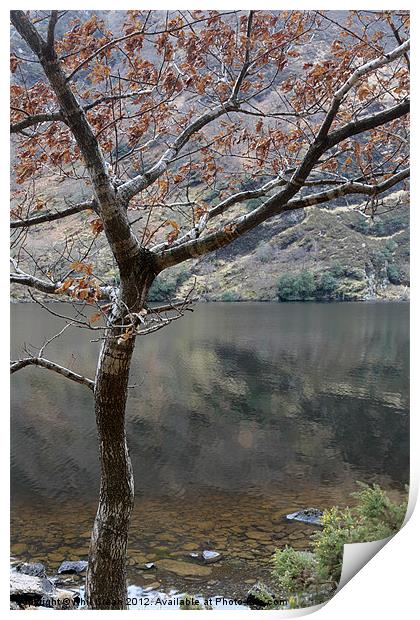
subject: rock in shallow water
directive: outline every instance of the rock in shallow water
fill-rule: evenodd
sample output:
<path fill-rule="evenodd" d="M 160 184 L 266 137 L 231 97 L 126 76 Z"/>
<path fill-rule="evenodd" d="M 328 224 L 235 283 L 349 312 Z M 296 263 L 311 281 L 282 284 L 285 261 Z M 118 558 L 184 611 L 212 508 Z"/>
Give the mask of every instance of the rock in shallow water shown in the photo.
<path fill-rule="evenodd" d="M 22 563 L 16 566 L 17 571 L 24 574 L 37 577 L 46 577 L 46 570 L 44 564 L 40 563 Z"/>
<path fill-rule="evenodd" d="M 321 525 L 321 519 L 323 515 L 323 511 L 319 509 L 313 508 L 310 508 L 302 510 L 293 513 L 287 514 L 286 517 L 289 520 L 293 520 L 315 525 Z"/>
<path fill-rule="evenodd" d="M 58 569 L 57 574 L 78 574 L 86 570 L 88 563 L 87 561 L 63 561 Z"/>
<path fill-rule="evenodd" d="M 219 552 L 207 550 L 202 551 L 202 557 L 205 563 L 208 564 L 216 562 L 222 559 L 222 555 Z"/>
<path fill-rule="evenodd" d="M 143 565 L 144 566 L 139 567 L 143 570 L 150 570 L 157 567 L 156 566 L 155 563 L 151 562 L 148 562 Z"/>

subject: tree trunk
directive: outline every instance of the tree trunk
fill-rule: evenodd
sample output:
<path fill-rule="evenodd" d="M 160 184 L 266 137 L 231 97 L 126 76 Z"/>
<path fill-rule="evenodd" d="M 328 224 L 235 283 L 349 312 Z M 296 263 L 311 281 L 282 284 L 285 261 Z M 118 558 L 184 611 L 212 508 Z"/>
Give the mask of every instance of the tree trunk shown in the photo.
<path fill-rule="evenodd" d="M 125 609 L 127 596 L 126 575 L 126 555 L 129 523 L 134 501 L 134 484 L 132 468 L 126 440 L 125 423 L 125 413 L 129 372 L 134 345 L 134 338 L 119 345 L 112 335 L 103 345 L 98 365 L 95 390 L 95 412 L 98 435 L 101 470 L 100 498 L 91 538 L 86 585 L 86 596 L 88 607 L 92 609 Z"/>
<path fill-rule="evenodd" d="M 90 609 L 125 609 L 127 597 L 126 570 L 126 558 L 129 524 L 134 502 L 134 479 L 126 439 L 125 416 L 130 366 L 135 343 L 135 337 L 123 341 L 118 337 L 124 332 L 124 328 L 114 327 L 109 332 L 100 353 L 95 383 L 95 412 L 99 444 L 101 472 L 100 498 L 92 533 L 86 582 L 86 594 L 87 604 Z M 142 250 L 131 270 L 121 274 L 121 298 L 124 307 L 133 312 L 138 312 L 144 306 L 147 293 L 155 277 L 149 254 Z M 124 321 L 120 316 L 114 320 L 119 325 Z"/>

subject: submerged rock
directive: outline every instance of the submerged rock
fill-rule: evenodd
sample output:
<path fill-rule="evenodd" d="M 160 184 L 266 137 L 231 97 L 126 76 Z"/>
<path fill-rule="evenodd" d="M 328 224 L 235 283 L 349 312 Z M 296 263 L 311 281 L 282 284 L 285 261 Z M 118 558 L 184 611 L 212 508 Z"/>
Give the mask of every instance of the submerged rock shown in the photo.
<path fill-rule="evenodd" d="M 57 574 L 78 574 L 86 570 L 88 563 L 87 561 L 63 561 L 58 569 Z"/>
<path fill-rule="evenodd" d="M 158 560 L 158 568 L 166 570 L 174 573 L 180 576 L 184 577 L 188 576 L 197 577 L 206 577 L 211 575 L 211 567 L 203 566 L 199 564 L 191 563 L 183 561 L 168 559 Z"/>
<path fill-rule="evenodd" d="M 202 553 L 202 557 L 205 563 L 208 564 L 216 562 L 222 559 L 222 554 L 218 552 L 209 550 L 204 550 Z"/>
<path fill-rule="evenodd" d="M 276 601 L 275 595 L 261 582 L 259 582 L 254 585 L 250 589 L 247 594 L 245 602 L 253 609 L 264 609 L 271 608 L 275 605 Z"/>
<path fill-rule="evenodd" d="M 321 525 L 321 519 L 323 515 L 323 511 L 319 509 L 313 508 L 309 508 L 285 515 L 287 519 L 306 523 L 316 525 Z"/>
<path fill-rule="evenodd" d="M 16 566 L 16 570 L 21 573 L 32 576 L 39 577 L 46 577 L 46 569 L 43 563 L 28 563 L 24 562 Z"/>
<path fill-rule="evenodd" d="M 141 567 L 140 568 L 144 570 L 152 570 L 150 569 L 156 568 L 156 566 L 154 562 L 147 562 Z"/>

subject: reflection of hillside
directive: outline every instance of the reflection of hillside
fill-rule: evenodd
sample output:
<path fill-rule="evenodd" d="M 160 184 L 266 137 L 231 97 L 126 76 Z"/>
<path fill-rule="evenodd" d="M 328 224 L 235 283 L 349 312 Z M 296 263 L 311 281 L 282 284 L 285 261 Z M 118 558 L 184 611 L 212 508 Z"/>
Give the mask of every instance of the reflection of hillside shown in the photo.
<path fill-rule="evenodd" d="M 214 488 L 229 490 L 288 489 L 383 476 L 399 484 L 408 480 L 408 350 L 407 305 L 213 304 L 199 307 L 194 313 L 159 334 L 138 343 L 131 381 L 141 386 L 131 392 L 128 411 L 128 432 L 138 494 L 183 494 L 197 489 Z M 13 378 L 12 397 L 12 491 L 15 496 L 31 493 L 39 497 L 94 496 L 97 491 L 97 453 L 91 397 L 85 390 L 36 369 L 23 372 Z M 14 307 L 16 337 L 39 344 L 27 323 L 32 316 L 39 335 L 45 330 L 50 317 L 44 317 L 35 307 Z M 96 351 L 80 329 L 67 337 L 80 365 L 92 375 Z M 51 358 L 60 359 L 64 346 L 54 342 L 50 349 Z"/>

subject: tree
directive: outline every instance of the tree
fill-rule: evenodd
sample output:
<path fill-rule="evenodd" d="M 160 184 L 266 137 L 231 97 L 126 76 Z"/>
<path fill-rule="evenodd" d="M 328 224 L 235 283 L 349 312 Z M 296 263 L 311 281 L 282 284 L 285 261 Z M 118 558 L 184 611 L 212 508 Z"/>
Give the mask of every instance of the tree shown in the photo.
<path fill-rule="evenodd" d="M 112 25 L 106 14 L 59 11 L 11 11 L 12 37 L 21 37 L 11 56 L 11 132 L 13 136 L 15 186 L 12 198 L 12 283 L 28 287 L 34 300 L 41 293 L 93 305 L 97 312 L 87 320 L 79 309 L 69 323 L 93 330 L 103 342 L 94 380 L 45 359 L 44 352 L 12 362 L 12 373 L 30 364 L 46 368 L 82 384 L 92 391 L 100 450 L 101 477 L 100 498 L 91 538 L 86 592 L 91 609 L 125 608 L 127 535 L 134 498 L 133 476 L 126 442 L 125 413 L 130 365 L 136 338 L 165 326 L 189 310 L 193 294 L 158 308 L 149 308 L 146 297 L 156 277 L 167 269 L 226 246 L 260 224 L 286 212 L 357 195 L 366 197 L 368 209 L 376 208 L 380 197 L 408 180 L 408 15 L 404 12 L 354 12 L 340 25 L 329 12 L 151 11 L 116 12 Z M 30 228 L 84 212 L 90 213 L 91 243 L 75 250 L 66 239 L 59 259 L 47 269 L 34 257 L 32 268 L 24 256 L 32 256 L 26 242 Z M 39 193 L 39 180 L 52 174 L 84 188 L 84 199 L 53 208 Z M 104 236 L 118 275 L 112 282 L 101 281 L 93 249 Z M 245 206 L 254 199 L 251 211 Z"/>

